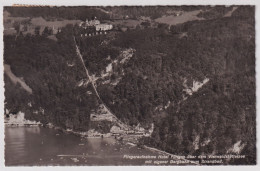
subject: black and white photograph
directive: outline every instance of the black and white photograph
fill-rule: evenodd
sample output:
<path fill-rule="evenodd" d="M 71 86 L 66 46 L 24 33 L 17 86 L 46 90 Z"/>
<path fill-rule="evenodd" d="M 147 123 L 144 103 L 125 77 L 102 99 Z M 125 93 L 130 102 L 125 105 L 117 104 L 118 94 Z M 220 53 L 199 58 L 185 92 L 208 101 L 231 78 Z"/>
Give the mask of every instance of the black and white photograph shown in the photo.
<path fill-rule="evenodd" d="M 36 6 L 26 5 L 3 6 L 3 54 L 4 108 L 4 167 L 17 166 L 187 166 L 219 166 L 248 165 L 253 166 L 257 164 L 256 132 L 256 38 L 255 19 L 256 9 L 255 5 L 161 5 L 129 6 L 125 5 L 83 6 Z"/>

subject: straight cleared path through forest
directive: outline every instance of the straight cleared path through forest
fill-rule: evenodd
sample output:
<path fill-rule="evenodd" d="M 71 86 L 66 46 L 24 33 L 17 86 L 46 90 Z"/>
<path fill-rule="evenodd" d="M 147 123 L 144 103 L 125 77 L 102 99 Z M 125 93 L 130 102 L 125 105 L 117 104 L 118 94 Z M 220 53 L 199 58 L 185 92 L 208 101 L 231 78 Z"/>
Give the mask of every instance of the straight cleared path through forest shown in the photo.
<path fill-rule="evenodd" d="M 95 82 L 89 74 L 89 72 L 85 65 L 83 58 L 80 52 L 79 47 L 78 47 L 74 36 L 74 41 L 76 49 L 77 56 L 79 57 L 82 63 L 85 70 L 86 74 L 88 78 L 91 83 L 96 95 L 103 105 L 105 110 L 106 110 L 107 113 L 109 113 L 114 116 L 116 120 L 118 125 L 122 128 L 128 130 L 129 128 L 129 126 L 125 124 L 117 118 L 105 104 L 100 97 L 100 96 L 96 88 L 95 83 Z"/>

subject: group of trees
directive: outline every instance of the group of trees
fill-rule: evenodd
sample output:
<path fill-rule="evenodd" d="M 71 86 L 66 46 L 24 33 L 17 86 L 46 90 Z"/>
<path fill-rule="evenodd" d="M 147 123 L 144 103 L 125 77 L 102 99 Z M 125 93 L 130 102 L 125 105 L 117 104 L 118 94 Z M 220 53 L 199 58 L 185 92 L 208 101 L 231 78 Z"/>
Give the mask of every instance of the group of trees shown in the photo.
<path fill-rule="evenodd" d="M 85 64 L 89 71 L 93 74 L 100 76 L 101 71 L 105 69 L 105 68 L 111 60 L 113 60 L 117 57 L 118 57 L 120 50 L 120 48 L 115 47 L 108 44 L 108 45 L 103 42 L 108 41 L 109 41 L 109 38 L 105 35 L 97 35 L 99 36 L 85 37 L 81 38 L 80 36 L 76 37 L 77 43 L 79 46 L 84 59 L 85 59 Z M 74 27 L 74 31 L 77 32 L 78 27 Z M 107 58 L 111 58 L 108 61 Z"/>

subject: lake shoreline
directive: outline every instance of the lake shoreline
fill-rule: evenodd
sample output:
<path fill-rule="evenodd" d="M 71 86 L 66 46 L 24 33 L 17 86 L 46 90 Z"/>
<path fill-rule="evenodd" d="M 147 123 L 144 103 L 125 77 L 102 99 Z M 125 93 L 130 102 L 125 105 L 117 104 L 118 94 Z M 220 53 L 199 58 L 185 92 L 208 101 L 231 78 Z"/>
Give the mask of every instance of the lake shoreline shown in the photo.
<path fill-rule="evenodd" d="M 8 122 L 6 119 L 5 126 L 8 127 L 40 127 L 47 128 L 59 131 L 65 134 L 71 134 L 85 139 L 90 138 L 100 139 L 107 138 L 112 138 L 116 140 L 118 142 L 122 144 L 128 145 L 142 149 L 140 148 L 146 149 L 152 152 L 155 152 L 160 154 L 165 155 L 178 160 L 183 160 L 187 161 L 186 159 L 182 159 L 178 156 L 159 149 L 145 145 L 140 145 L 142 146 L 138 147 L 139 139 L 145 136 L 138 134 L 115 133 L 109 132 L 105 134 L 100 133 L 93 131 L 95 132 L 88 132 L 90 131 L 82 132 L 74 131 L 71 129 L 65 129 L 58 126 L 53 125 L 52 123 L 44 124 L 43 124 L 39 122 L 26 120 L 23 116 L 22 119 L 18 120 L 20 122 Z M 197 163 L 189 162 L 195 164 Z"/>
<path fill-rule="evenodd" d="M 34 127 L 28 126 L 9 126 L 5 125 L 7 129 L 8 128 L 21 128 L 28 129 L 33 128 L 31 129 L 40 128 L 47 128 L 47 129 L 56 131 L 57 132 L 52 135 L 58 138 L 59 137 L 66 137 L 66 135 L 72 135 L 77 137 L 81 137 L 83 142 L 77 144 L 77 146 L 82 147 L 86 145 L 86 143 L 92 142 L 92 141 L 96 142 L 103 141 L 113 141 L 117 143 L 112 143 L 112 144 L 126 147 L 129 149 L 134 148 L 134 149 L 139 151 L 141 153 L 137 155 L 139 155 L 144 154 L 148 152 L 157 155 L 161 155 L 168 156 L 167 159 L 176 160 L 180 160 L 184 162 L 186 162 L 185 161 L 189 163 L 188 165 L 198 165 L 194 162 L 181 158 L 181 156 L 174 155 L 165 151 L 164 151 L 145 145 L 138 146 L 138 143 L 135 142 L 130 140 L 125 137 L 124 136 L 124 140 L 121 140 L 117 138 L 113 138 L 113 136 L 101 138 L 102 137 L 91 137 L 83 136 L 80 134 L 73 131 L 68 131 L 59 127 L 53 126 L 55 127 L 49 127 L 48 125 L 32 126 Z M 78 161 L 79 160 L 83 158 L 85 158 L 84 159 L 90 155 L 93 156 L 90 151 L 87 150 L 86 153 L 81 154 L 65 153 L 60 153 L 56 155 L 56 157 L 61 158 L 68 157 L 68 159 L 74 160 L 76 157 Z M 142 153 L 143 149 L 146 152 Z M 113 146 L 112 148 L 114 150 L 115 150 Z M 129 153 L 124 153 L 127 154 L 131 154 Z"/>

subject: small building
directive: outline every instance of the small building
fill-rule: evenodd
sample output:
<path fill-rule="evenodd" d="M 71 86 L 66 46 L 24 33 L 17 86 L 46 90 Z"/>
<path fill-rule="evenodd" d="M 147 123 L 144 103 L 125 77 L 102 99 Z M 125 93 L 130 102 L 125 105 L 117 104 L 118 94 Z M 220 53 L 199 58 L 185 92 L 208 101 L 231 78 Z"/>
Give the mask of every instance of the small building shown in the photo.
<path fill-rule="evenodd" d="M 94 20 L 89 20 L 89 22 L 87 18 L 86 21 L 86 23 L 85 21 L 86 26 L 93 26 L 101 24 L 100 23 L 100 21 L 95 18 Z"/>
<path fill-rule="evenodd" d="M 96 31 L 105 31 L 112 30 L 113 26 L 110 24 L 99 24 L 97 25 L 96 26 Z"/>
<path fill-rule="evenodd" d="M 117 126 L 112 126 L 110 130 L 110 131 L 113 135 L 117 135 L 125 133 L 126 132 L 119 127 Z"/>

